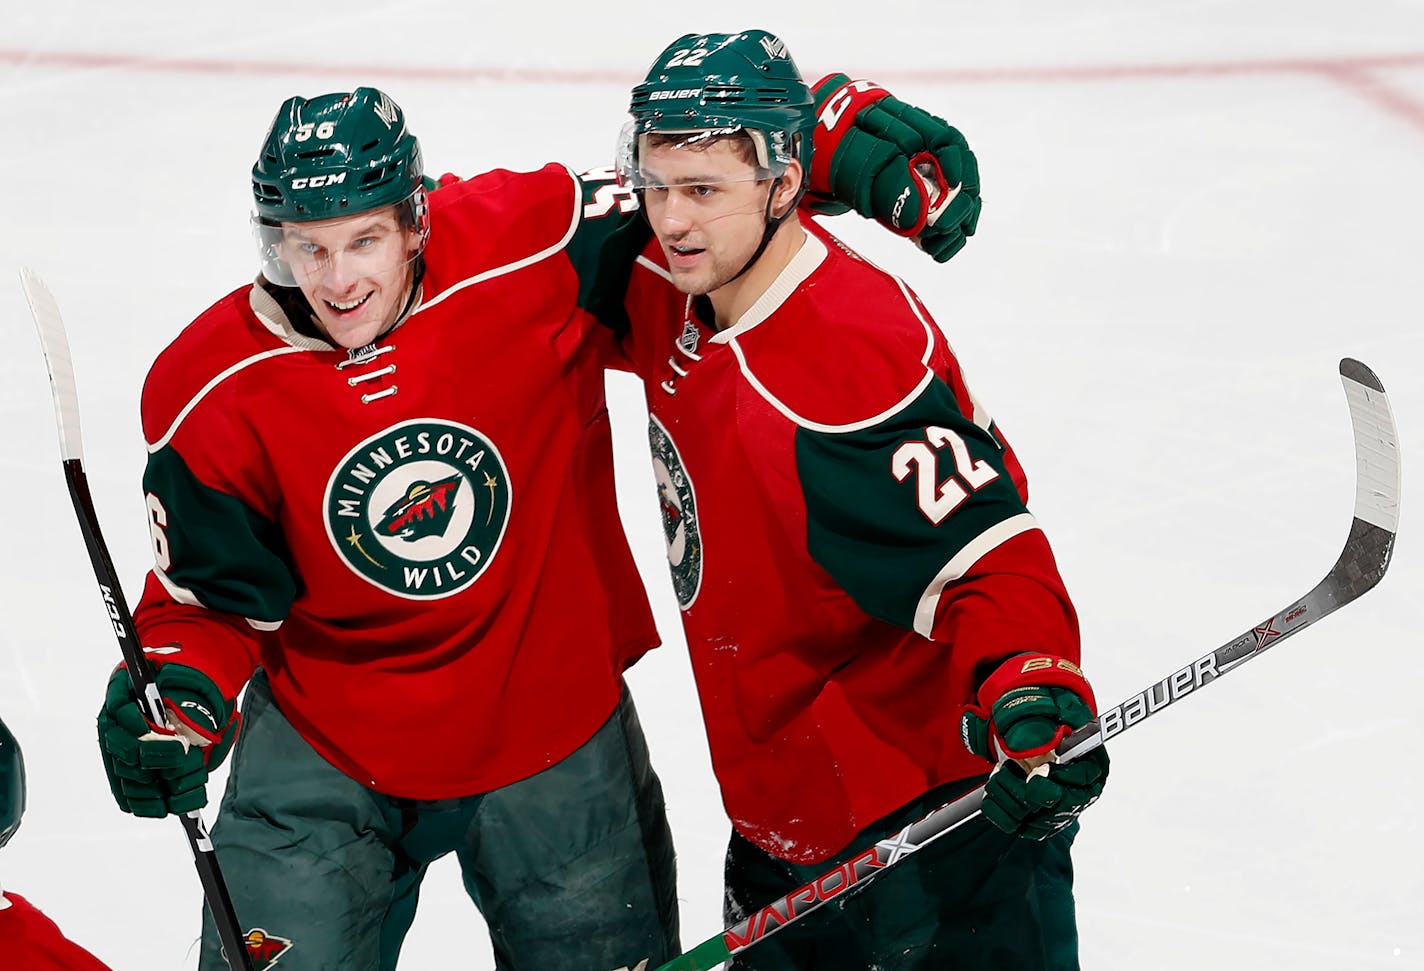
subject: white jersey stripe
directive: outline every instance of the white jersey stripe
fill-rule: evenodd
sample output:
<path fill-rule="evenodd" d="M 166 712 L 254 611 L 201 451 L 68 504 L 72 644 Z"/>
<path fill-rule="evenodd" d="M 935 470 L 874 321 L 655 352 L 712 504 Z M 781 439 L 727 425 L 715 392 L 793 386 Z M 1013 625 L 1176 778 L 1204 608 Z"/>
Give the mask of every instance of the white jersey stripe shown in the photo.
<path fill-rule="evenodd" d="M 176 584 L 169 578 L 163 570 L 155 566 L 152 571 L 172 599 L 182 604 L 200 607 L 204 606 L 191 591 Z"/>
<path fill-rule="evenodd" d="M 306 348 L 296 347 L 285 347 L 265 351 L 251 356 L 240 361 L 221 372 L 202 387 L 180 411 L 164 434 L 158 439 L 147 446 L 149 454 L 155 453 L 165 447 L 172 438 L 181 424 L 203 398 L 227 378 L 250 366 L 265 360 L 287 354 L 308 352 Z"/>
<path fill-rule="evenodd" d="M 563 250 L 574 236 L 582 218 L 583 208 L 580 189 L 581 183 L 575 174 L 565 167 L 573 183 L 572 214 L 569 225 L 563 237 L 555 244 L 522 259 L 483 272 L 456 283 L 430 300 L 423 303 L 412 312 L 412 316 L 436 305 L 455 293 L 468 287 L 524 268 L 541 261 Z"/>
<path fill-rule="evenodd" d="M 208 609 L 190 590 L 179 586 L 168 577 L 165 572 L 155 566 L 152 571 L 171 598 L 179 603 L 204 609 Z M 281 627 L 283 622 L 279 620 L 274 622 L 260 621 L 250 618 L 244 618 L 249 626 L 257 630 L 267 632 L 275 631 Z"/>
<path fill-rule="evenodd" d="M 643 255 L 636 257 L 636 263 L 649 270 L 666 281 L 672 283 L 672 276 L 669 270 L 661 266 L 654 261 Z"/>
<path fill-rule="evenodd" d="M 914 616 L 913 629 L 923 637 L 930 638 L 940 598 L 946 585 L 959 580 L 982 557 L 1016 535 L 1039 528 L 1032 514 L 1025 512 L 1009 518 L 989 528 L 967 544 L 944 566 L 922 594 Z"/>

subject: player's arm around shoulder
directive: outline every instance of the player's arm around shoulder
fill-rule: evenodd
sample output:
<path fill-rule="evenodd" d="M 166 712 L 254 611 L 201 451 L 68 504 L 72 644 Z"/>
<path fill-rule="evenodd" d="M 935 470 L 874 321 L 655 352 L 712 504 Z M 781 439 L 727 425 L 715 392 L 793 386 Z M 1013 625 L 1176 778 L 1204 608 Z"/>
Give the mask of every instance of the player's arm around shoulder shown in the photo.
<path fill-rule="evenodd" d="M 565 250 L 585 219 L 585 185 L 573 171 L 559 163 L 550 163 L 531 171 L 496 169 L 463 179 L 446 174 L 428 192 L 432 221 L 432 244 L 426 256 L 441 271 L 452 263 L 467 274 L 484 274 L 520 268 Z"/>
<path fill-rule="evenodd" d="M 429 186 L 433 223 L 453 227 L 448 234 L 461 241 L 457 246 L 432 246 L 426 253 L 441 280 L 488 276 L 558 257 L 573 271 L 575 307 L 617 339 L 627 336 L 638 307 L 652 306 L 661 314 L 666 302 L 666 280 L 648 283 L 657 296 L 648 296 L 633 275 L 651 236 L 634 191 L 620 184 L 613 166 L 578 172 L 556 162 L 531 172 L 495 170 L 465 180 L 448 174 Z M 610 341 L 606 364 L 618 367 L 630 366 Z"/>
<path fill-rule="evenodd" d="M 656 271 L 656 265 L 640 258 L 649 247 L 652 232 L 640 211 L 639 199 L 633 189 L 621 184 L 612 166 L 584 171 L 577 176 L 580 192 L 579 225 L 566 251 L 579 282 L 578 306 L 620 339 L 631 332 L 634 319 L 656 315 L 666 307 L 666 278 L 650 279 L 648 270 Z M 650 283 L 657 294 L 650 297 L 645 291 Z M 626 361 L 613 360 L 614 366 L 624 366 Z M 644 263 L 641 273 L 637 264 Z"/>

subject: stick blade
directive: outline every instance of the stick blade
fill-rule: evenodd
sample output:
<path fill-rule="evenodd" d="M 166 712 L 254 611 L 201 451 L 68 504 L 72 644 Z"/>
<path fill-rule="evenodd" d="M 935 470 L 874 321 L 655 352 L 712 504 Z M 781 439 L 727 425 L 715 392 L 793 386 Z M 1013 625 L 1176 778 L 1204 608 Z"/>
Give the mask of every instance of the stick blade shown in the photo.
<path fill-rule="evenodd" d="M 36 272 L 28 267 L 20 269 L 21 283 L 37 327 L 49 374 L 62 457 L 65 461 L 82 459 L 82 442 L 78 398 L 70 350 L 61 315 L 55 298 Z"/>
<path fill-rule="evenodd" d="M 1382 383 L 1375 372 L 1358 360 L 1343 358 L 1340 363 L 1339 371 L 1348 401 L 1354 433 L 1357 471 L 1356 517 L 1391 533 L 1397 532 L 1401 491 L 1401 476 L 1397 432 L 1388 398 Z"/>
<path fill-rule="evenodd" d="M 1397 431 L 1385 387 L 1373 370 L 1356 359 L 1343 358 L 1338 368 L 1350 411 L 1356 458 L 1356 492 L 1354 518 L 1344 550 L 1334 567 L 1314 593 L 1325 613 L 1353 600 L 1379 583 L 1388 568 L 1395 544 L 1402 488 Z"/>

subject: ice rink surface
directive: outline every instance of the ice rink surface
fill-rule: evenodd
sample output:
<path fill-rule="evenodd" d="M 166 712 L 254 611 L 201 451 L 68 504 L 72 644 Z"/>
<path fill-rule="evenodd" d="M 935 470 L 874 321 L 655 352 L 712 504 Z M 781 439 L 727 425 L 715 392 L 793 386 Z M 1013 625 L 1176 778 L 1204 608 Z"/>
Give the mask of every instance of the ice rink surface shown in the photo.
<path fill-rule="evenodd" d="M 978 152 L 986 204 L 978 236 L 946 266 L 850 215 L 832 228 L 922 294 L 1028 469 L 1034 510 L 1053 542 L 1083 623 L 1085 665 L 1105 706 L 1126 697 L 1261 621 L 1309 589 L 1333 563 L 1349 522 L 1355 466 L 1336 362 L 1348 354 L 1373 366 L 1392 395 L 1406 476 L 1402 534 L 1390 574 L 1375 592 L 1214 687 L 1114 742 L 1112 783 L 1086 820 L 1075 858 L 1085 968 L 1288 968 L 1298 971 L 1424 968 L 1424 865 L 1420 602 L 1424 565 L 1413 533 L 1424 503 L 1415 473 L 1424 464 L 1424 3 L 1420 0 L 1001 3 L 795 2 L 766 6 L 370 3 L 295 8 L 56 0 L 7 8 L 0 31 L 0 184 L 6 198 L 0 241 L 0 406 L 6 553 L 0 566 L 0 710 L 27 751 L 31 798 L 24 827 L 0 857 L 0 883 L 27 896 L 118 970 L 192 968 L 200 894 L 178 823 L 134 820 L 113 808 L 91 735 L 105 677 L 116 660 L 63 483 L 44 367 L 15 271 L 30 264 L 46 278 L 65 312 L 80 386 L 89 477 L 113 554 L 133 600 L 150 557 L 139 481 L 144 457 L 137 398 L 148 363 L 190 318 L 254 274 L 248 172 L 276 106 L 287 96 L 380 85 L 404 106 L 431 170 L 469 173 L 562 160 L 577 168 L 607 164 L 631 86 L 663 45 L 682 32 L 761 26 L 781 33 L 808 78 L 837 69 L 875 79 L 962 127 Z M 630 676 L 667 792 L 680 858 L 685 945 L 720 929 L 720 860 L 728 828 L 713 784 L 663 556 L 636 386 L 611 382 L 623 512 L 667 642 Z M 449 860 L 431 873 L 401 968 L 492 968 L 482 926 Z"/>

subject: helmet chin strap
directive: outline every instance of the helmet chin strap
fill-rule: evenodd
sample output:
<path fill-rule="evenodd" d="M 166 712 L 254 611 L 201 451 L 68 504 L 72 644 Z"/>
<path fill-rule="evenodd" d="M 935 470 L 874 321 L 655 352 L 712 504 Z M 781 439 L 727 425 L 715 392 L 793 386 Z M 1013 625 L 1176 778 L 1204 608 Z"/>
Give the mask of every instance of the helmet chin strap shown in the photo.
<path fill-rule="evenodd" d="M 429 234 L 428 211 L 428 197 L 424 189 L 419 189 L 407 200 L 410 205 L 410 218 L 421 239 L 421 248 L 413 260 L 412 277 L 403 308 L 383 330 L 378 334 L 373 343 L 386 335 L 407 318 L 414 308 L 426 270 L 426 262 L 424 256 L 424 248 L 428 241 Z"/>
<path fill-rule="evenodd" d="M 383 329 L 376 339 L 377 340 L 386 335 L 405 319 L 413 310 L 426 269 L 426 265 L 423 251 L 415 257 L 411 282 L 404 306 L 387 327 Z"/>
<path fill-rule="evenodd" d="M 755 251 L 738 272 L 728 279 L 723 286 L 733 282 L 744 274 L 761 258 L 773 237 L 782 224 L 797 208 L 808 187 L 808 181 L 804 175 L 794 200 L 785 213 L 778 217 L 772 215 L 774 197 L 783 181 L 783 176 L 774 176 L 768 195 L 764 216 L 766 223 L 761 240 Z"/>

